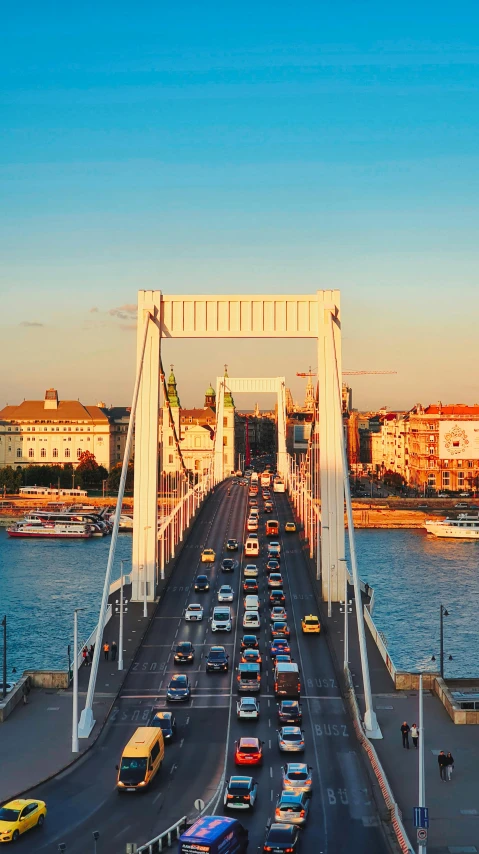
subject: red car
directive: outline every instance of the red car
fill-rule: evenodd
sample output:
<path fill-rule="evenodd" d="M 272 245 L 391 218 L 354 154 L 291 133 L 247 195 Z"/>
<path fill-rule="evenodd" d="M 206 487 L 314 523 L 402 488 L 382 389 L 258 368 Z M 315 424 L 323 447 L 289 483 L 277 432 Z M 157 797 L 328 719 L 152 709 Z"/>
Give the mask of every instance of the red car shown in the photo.
<path fill-rule="evenodd" d="M 235 742 L 235 765 L 261 765 L 263 760 L 263 742 L 257 738 L 247 737 L 243 737 Z"/>

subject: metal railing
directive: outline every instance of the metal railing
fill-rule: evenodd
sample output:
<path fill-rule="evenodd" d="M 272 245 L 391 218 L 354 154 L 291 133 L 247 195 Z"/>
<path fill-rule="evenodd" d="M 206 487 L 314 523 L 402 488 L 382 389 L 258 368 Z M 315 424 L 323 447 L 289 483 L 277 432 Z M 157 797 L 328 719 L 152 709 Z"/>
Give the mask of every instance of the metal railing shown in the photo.
<path fill-rule="evenodd" d="M 178 840 L 181 834 L 182 828 L 186 826 L 187 822 L 187 816 L 183 816 L 180 820 L 152 840 L 137 848 L 137 854 L 141 854 L 141 852 L 145 852 L 145 854 L 155 854 L 164 850 L 164 841 L 166 837 L 166 847 L 172 846 L 173 834 L 175 834 L 175 839 Z"/>

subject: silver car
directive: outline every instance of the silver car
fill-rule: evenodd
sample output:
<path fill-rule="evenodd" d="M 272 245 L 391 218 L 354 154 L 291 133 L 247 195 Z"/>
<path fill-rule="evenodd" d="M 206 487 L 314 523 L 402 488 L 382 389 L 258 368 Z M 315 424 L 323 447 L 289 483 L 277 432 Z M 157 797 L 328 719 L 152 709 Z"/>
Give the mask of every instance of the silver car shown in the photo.
<path fill-rule="evenodd" d="M 282 767 L 282 786 L 284 791 L 289 791 L 297 793 L 305 793 L 311 795 L 313 786 L 312 775 L 312 767 L 304 763 L 288 763 Z"/>
<path fill-rule="evenodd" d="M 280 823 L 294 824 L 298 826 L 302 826 L 306 823 L 309 811 L 309 806 L 310 800 L 307 795 L 301 792 L 292 792 L 284 790 L 278 797 L 275 810 L 274 821 Z"/>
<path fill-rule="evenodd" d="M 271 622 L 280 621 L 287 621 L 287 616 L 286 609 L 282 606 L 278 606 L 274 605 L 271 610 L 270 617 Z"/>
<path fill-rule="evenodd" d="M 232 602 L 234 597 L 233 590 L 231 586 L 227 585 L 222 585 L 219 590 L 217 598 L 219 602 Z"/>
<path fill-rule="evenodd" d="M 304 732 L 298 726 L 283 726 L 278 732 L 278 745 L 281 752 L 303 752 L 305 748 Z"/>

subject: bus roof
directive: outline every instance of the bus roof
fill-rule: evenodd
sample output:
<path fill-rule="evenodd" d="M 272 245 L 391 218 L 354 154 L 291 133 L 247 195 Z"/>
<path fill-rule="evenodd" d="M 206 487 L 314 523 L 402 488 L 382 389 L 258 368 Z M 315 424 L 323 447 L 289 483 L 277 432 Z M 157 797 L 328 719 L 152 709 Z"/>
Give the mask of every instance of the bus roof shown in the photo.
<path fill-rule="evenodd" d="M 189 840 L 211 842 L 215 840 L 223 834 L 227 830 L 237 823 L 237 820 L 229 817 L 219 816 L 203 816 L 196 821 L 192 826 L 181 835 L 180 841 L 185 841 Z"/>

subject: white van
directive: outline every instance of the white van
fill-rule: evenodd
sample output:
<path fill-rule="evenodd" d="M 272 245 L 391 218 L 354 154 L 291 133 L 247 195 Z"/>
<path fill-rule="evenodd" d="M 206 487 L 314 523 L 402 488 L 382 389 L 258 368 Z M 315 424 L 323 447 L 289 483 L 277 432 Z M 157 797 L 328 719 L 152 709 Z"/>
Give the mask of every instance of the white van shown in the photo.
<path fill-rule="evenodd" d="M 254 594 L 248 594 L 244 599 L 244 605 L 245 611 L 254 611 L 259 612 L 260 608 L 260 604 L 258 595 Z"/>
<path fill-rule="evenodd" d="M 252 611 L 245 611 L 243 619 L 243 629 L 253 629 L 260 628 L 260 617 L 258 612 Z"/>
<path fill-rule="evenodd" d="M 211 627 L 212 631 L 226 631 L 230 632 L 232 629 L 232 625 L 231 608 L 228 606 L 222 605 L 220 606 L 216 606 L 213 610 L 213 615 L 211 621 Z"/>
<path fill-rule="evenodd" d="M 259 556 L 259 541 L 257 537 L 253 538 L 254 537 L 248 537 L 245 543 L 245 556 L 249 558 L 250 557 L 255 557 Z"/>

